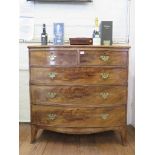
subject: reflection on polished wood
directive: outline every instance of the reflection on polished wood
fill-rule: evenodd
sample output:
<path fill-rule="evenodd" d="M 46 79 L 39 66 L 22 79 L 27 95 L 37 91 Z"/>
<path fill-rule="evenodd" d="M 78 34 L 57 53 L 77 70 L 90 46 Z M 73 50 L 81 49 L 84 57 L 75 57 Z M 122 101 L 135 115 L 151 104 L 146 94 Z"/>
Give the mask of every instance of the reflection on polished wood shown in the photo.
<path fill-rule="evenodd" d="M 68 65 L 77 65 L 77 52 L 74 50 L 70 51 L 60 50 L 44 51 L 39 50 L 31 53 L 30 54 L 30 62 L 31 66 L 46 66 L 59 65 L 63 66 Z"/>
<path fill-rule="evenodd" d="M 49 105 L 58 104 L 60 103 L 64 105 L 70 104 L 87 106 L 92 105 L 92 106 L 103 105 L 113 105 L 126 104 L 127 95 L 127 91 L 126 86 L 80 86 L 43 86 L 31 85 L 32 103 L 45 105 Z M 52 97 L 50 96 L 51 92 L 54 96 Z M 105 94 L 109 93 L 108 94 L 108 95 Z M 89 105 L 87 103 L 88 101 Z"/>
<path fill-rule="evenodd" d="M 41 129 L 70 134 L 91 134 L 111 130 L 117 131 L 120 134 L 123 146 L 127 144 L 126 118 L 128 80 L 128 56 L 129 46 L 29 46 L 30 85 L 31 121 L 31 142 L 37 141 L 37 132 Z"/>
<path fill-rule="evenodd" d="M 59 67 L 55 68 L 53 67 L 51 68 L 31 68 L 31 83 L 35 84 L 39 83 L 37 84 L 45 83 L 43 84 L 53 85 L 57 84 L 58 85 L 63 85 L 68 84 L 68 85 L 72 84 L 77 85 L 92 84 L 96 84 L 123 85 L 127 85 L 127 81 L 128 75 L 126 68 L 107 68 L 97 67 L 91 68 L 93 67 L 73 68 L 75 67 L 67 68 L 62 68 L 64 67 L 58 68 Z M 51 73 L 55 73 L 56 74 L 54 78 L 50 78 L 48 75 Z M 103 78 L 102 76 L 102 72 L 104 74 L 108 74 L 108 76 L 107 78 Z"/>

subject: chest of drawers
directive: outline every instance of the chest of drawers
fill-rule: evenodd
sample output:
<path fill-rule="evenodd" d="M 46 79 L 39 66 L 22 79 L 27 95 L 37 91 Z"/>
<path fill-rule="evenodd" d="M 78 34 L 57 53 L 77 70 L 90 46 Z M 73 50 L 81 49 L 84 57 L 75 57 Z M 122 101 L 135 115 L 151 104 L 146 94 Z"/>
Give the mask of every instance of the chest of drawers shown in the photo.
<path fill-rule="evenodd" d="M 29 46 L 30 87 L 31 113 L 31 142 L 35 140 L 38 129 L 44 129 L 62 133 L 75 134 L 88 134 L 110 130 L 114 130 L 120 133 L 123 144 L 126 144 L 126 124 L 127 102 L 128 71 L 128 56 L 129 46 Z"/>

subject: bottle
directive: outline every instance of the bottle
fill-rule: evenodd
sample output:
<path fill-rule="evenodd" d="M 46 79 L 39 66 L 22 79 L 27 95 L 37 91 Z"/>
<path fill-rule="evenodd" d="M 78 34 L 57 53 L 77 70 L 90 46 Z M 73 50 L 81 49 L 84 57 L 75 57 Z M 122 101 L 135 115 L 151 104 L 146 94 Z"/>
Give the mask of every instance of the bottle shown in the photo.
<path fill-rule="evenodd" d="M 47 25 L 43 24 L 43 32 L 41 34 L 41 44 L 43 45 L 47 45 L 48 40 L 48 36 L 46 32 L 46 26 Z"/>
<path fill-rule="evenodd" d="M 93 32 L 93 45 L 100 45 L 101 41 L 99 33 L 99 24 L 98 17 L 96 17 L 95 20 L 95 28 Z"/>

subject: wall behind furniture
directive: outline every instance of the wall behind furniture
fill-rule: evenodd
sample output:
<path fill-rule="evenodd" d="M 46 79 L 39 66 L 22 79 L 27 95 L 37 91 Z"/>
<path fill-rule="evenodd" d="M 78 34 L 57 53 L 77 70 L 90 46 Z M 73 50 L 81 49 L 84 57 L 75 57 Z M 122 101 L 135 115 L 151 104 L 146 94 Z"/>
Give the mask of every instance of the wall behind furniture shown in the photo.
<path fill-rule="evenodd" d="M 129 4 L 130 6 L 130 14 L 129 12 L 130 18 L 129 26 L 130 28 L 130 35 L 129 37 L 131 48 L 129 55 L 130 60 L 129 61 L 129 86 L 128 95 L 129 93 L 128 100 L 128 104 L 129 102 L 128 106 L 129 108 L 128 112 L 128 116 L 131 116 L 129 121 L 130 121 L 133 126 L 135 126 L 135 27 L 134 29 L 135 21 L 135 15 L 134 0 L 131 0 Z"/>
<path fill-rule="evenodd" d="M 42 30 L 42 24 L 46 22 L 48 29 L 48 33 L 51 38 L 52 34 L 52 26 L 53 22 L 64 22 L 66 27 L 65 26 L 66 39 L 71 36 L 86 36 L 91 37 L 94 23 L 94 17 L 98 16 L 100 20 L 112 20 L 114 25 L 113 32 L 114 30 L 114 36 L 113 38 L 115 42 L 124 42 L 122 43 L 128 42 L 129 37 L 129 33 L 128 8 L 128 0 L 96 0 L 92 3 L 86 3 L 82 4 L 78 3 L 77 4 L 69 3 L 57 4 L 59 3 L 41 3 L 33 2 L 27 3 L 26 0 L 20 0 L 21 4 L 21 8 L 20 19 L 23 16 L 34 17 L 34 30 L 33 39 L 36 40 L 40 39 L 40 34 Z M 19 118 L 21 122 L 30 121 L 29 112 L 29 102 L 28 79 L 28 56 L 27 45 L 33 44 L 35 43 L 20 43 L 20 52 L 19 56 L 20 66 L 20 96 L 19 102 L 20 106 L 20 118 Z M 128 124 L 133 124 L 134 99 L 134 71 L 133 73 L 134 67 L 134 51 L 132 48 L 130 51 L 130 55 L 129 80 L 129 94 L 128 103 L 129 101 L 128 108 Z M 130 39 L 133 45 L 133 35 Z"/>
<path fill-rule="evenodd" d="M 113 22 L 113 39 L 116 41 L 128 41 L 128 27 L 127 10 L 128 0 L 95 0 L 91 3 L 77 3 L 73 2 L 63 3 L 53 3 L 45 2 L 47 3 L 35 2 L 31 2 L 27 3 L 26 0 L 20 0 L 21 2 L 20 16 L 30 16 L 34 18 L 34 39 L 39 38 L 40 40 L 40 34 L 42 30 L 42 25 L 44 22 L 47 26 L 47 30 L 50 38 L 51 36 L 52 38 L 52 27 L 54 22 L 64 22 L 65 24 L 65 37 L 67 38 L 71 36 L 86 36 L 91 37 L 93 29 L 95 17 L 99 17 L 99 21 L 104 20 L 104 21 L 108 20 L 112 20 Z"/>

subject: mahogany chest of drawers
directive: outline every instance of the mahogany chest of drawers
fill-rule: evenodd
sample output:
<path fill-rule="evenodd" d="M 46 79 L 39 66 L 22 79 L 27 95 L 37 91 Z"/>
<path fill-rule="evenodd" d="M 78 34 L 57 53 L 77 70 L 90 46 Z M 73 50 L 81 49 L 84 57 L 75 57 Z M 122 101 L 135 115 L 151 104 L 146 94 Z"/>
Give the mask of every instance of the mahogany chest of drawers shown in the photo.
<path fill-rule="evenodd" d="M 31 113 L 31 142 L 35 140 L 38 129 L 44 129 L 62 133 L 75 134 L 88 134 L 110 130 L 114 130 L 120 133 L 123 144 L 126 144 L 126 129 L 127 97 L 128 75 L 128 56 L 129 46 L 78 46 L 29 46 L 30 87 Z"/>

